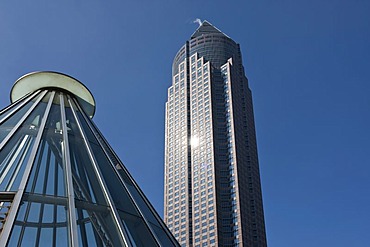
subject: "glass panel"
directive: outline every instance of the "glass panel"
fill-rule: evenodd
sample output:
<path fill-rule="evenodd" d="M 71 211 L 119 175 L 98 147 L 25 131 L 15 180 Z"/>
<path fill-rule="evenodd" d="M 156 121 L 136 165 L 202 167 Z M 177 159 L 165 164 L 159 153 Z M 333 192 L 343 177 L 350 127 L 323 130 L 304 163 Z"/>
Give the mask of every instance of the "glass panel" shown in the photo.
<path fill-rule="evenodd" d="M 86 147 L 85 143 L 69 104 L 66 104 L 66 118 L 68 133 L 69 148 L 71 161 L 71 166 L 76 209 L 77 223 L 79 231 L 79 237 L 83 246 L 102 246 L 102 244 L 109 246 L 122 246 L 120 234 L 116 225 L 112 214 L 112 210 L 110 210 L 101 185 Z"/>
<path fill-rule="evenodd" d="M 53 222 L 54 206 L 50 204 L 44 204 L 43 209 L 43 214 L 42 221 L 46 223 L 51 223 Z"/>
<path fill-rule="evenodd" d="M 125 169 L 121 168 L 120 164 L 117 164 L 115 167 L 122 179 L 130 193 L 138 207 L 143 215 L 153 228 L 154 233 L 160 240 L 163 245 L 168 246 L 174 245 L 170 239 L 173 238 L 169 236 L 163 228 L 162 225 L 155 216 L 153 211 L 149 207 L 147 203 L 146 203 L 134 184 L 133 183 L 126 172 Z M 89 140 L 93 143 L 98 143 L 91 131 L 86 131 Z M 114 154 L 112 154 L 106 146 L 106 150 L 109 155 L 116 163 L 121 163 L 114 158 Z M 85 124 L 84 129 L 88 128 Z M 95 145 L 91 144 L 94 149 Z M 96 153 L 101 151 L 93 151 Z"/>
<path fill-rule="evenodd" d="M 39 241 L 38 246 L 41 247 L 48 247 L 52 246 L 53 240 L 53 228 L 42 228 L 40 234 L 40 236 L 38 240 Z"/>
<path fill-rule="evenodd" d="M 17 246 L 18 244 L 18 242 L 21 230 L 21 226 L 17 225 L 13 227 L 12 233 L 12 237 L 9 241 L 7 245 L 7 246 L 14 247 L 12 246 Z"/>
<path fill-rule="evenodd" d="M 59 247 L 63 247 L 68 246 L 69 239 L 70 239 L 67 233 L 67 227 L 62 227 L 64 228 L 58 228 L 57 227 L 55 236 L 56 236 L 55 242 L 55 246 Z"/>
<path fill-rule="evenodd" d="M 108 188 L 110 194 L 118 211 L 123 224 L 125 226 L 128 233 L 137 246 L 158 246 L 144 221 L 135 207 L 134 202 L 130 198 L 126 190 L 117 175 L 112 165 L 104 153 L 103 149 L 98 144 L 98 142 L 91 131 L 80 112 L 77 112 L 79 119 L 88 138 L 94 155 L 105 182 Z"/>
<path fill-rule="evenodd" d="M 169 239 L 173 238 L 169 236 L 168 235 L 160 223 L 154 215 L 154 214 L 151 210 L 148 205 L 144 200 L 142 196 L 140 195 L 138 190 L 137 190 L 132 182 L 129 178 L 125 171 L 121 168 L 118 168 L 118 166 L 115 167 L 119 169 L 117 169 L 126 186 L 130 192 L 135 201 L 138 205 L 143 215 L 149 223 L 154 233 L 161 243 L 165 246 L 172 246 L 173 242 Z"/>
<path fill-rule="evenodd" d="M 28 161 L 33 145 L 35 139 L 38 132 L 39 126 L 41 122 L 42 117 L 46 108 L 47 103 L 46 103 L 50 96 L 51 95 L 47 94 L 42 102 L 39 103 L 30 115 L 6 144 L 3 148 L 0 153 L 0 191 L 14 191 L 18 190 L 18 187 L 22 178 L 25 166 Z"/>
<path fill-rule="evenodd" d="M 76 202 L 77 207 L 76 212 L 77 218 L 78 232 L 79 242 L 81 246 L 121 246 L 120 239 L 116 232 L 115 226 L 111 228 L 107 223 L 107 217 L 109 217 L 109 221 L 111 221 L 110 210 L 108 210 L 108 207 L 104 207 L 95 205 L 90 205 L 88 210 L 83 209 L 84 204 Z M 110 232 L 111 229 L 114 232 Z M 95 206 L 94 210 L 92 208 Z"/>
<path fill-rule="evenodd" d="M 138 205 L 144 216 L 149 222 L 159 227 L 161 226 L 157 219 L 155 217 L 153 213 L 149 208 L 149 207 L 146 203 L 143 198 L 133 184 L 126 173 L 122 168 L 118 168 L 120 169 L 117 169 L 122 179 L 133 197 L 135 201 Z"/>
<path fill-rule="evenodd" d="M 122 221 L 122 222 L 131 238 L 133 239 L 137 247 L 138 246 L 158 246 L 154 240 L 142 218 L 139 217 L 135 215 L 130 214 L 122 210 L 118 210 L 118 212 Z M 172 245 L 167 245 L 170 246 Z"/>
<path fill-rule="evenodd" d="M 29 246 L 35 246 L 37 233 L 37 228 L 29 227 L 24 229 L 22 242 L 25 244 L 27 244 Z"/>
<path fill-rule="evenodd" d="M 163 246 L 175 246 L 174 244 L 166 233 L 163 228 L 158 226 L 155 224 L 150 223 L 151 228 L 153 229 L 157 237 Z"/>
<path fill-rule="evenodd" d="M 116 166 L 118 172 L 135 201 L 139 208 L 140 208 L 141 212 L 146 219 L 149 223 L 154 233 L 160 241 L 160 243 L 164 245 L 165 246 L 172 246 L 173 244 L 170 238 L 162 227 L 160 223 L 156 218 L 146 202 L 145 202 L 143 198 L 130 179 L 126 171 L 119 166 Z M 106 151 L 110 152 L 109 150 Z"/>
<path fill-rule="evenodd" d="M 57 200 L 40 195 L 34 195 L 27 193 L 25 193 L 20 209 L 16 218 L 9 242 L 8 241 L 8 246 L 58 246 L 63 247 L 68 246 L 69 239 L 67 235 L 67 213 L 66 209 L 67 203 L 67 198 L 61 198 Z"/>

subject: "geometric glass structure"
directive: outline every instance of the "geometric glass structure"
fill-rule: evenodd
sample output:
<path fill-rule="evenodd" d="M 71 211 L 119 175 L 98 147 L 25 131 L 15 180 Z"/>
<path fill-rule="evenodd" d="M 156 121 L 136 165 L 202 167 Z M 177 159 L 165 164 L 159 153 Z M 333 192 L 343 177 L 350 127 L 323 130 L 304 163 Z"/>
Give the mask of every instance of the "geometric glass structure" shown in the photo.
<path fill-rule="evenodd" d="M 56 72 L 35 72 L 24 76 L 14 84 L 11 94 L 12 104 L 0 111 L 0 246 L 175 246 L 179 246 L 176 241 L 103 136 L 92 121 L 95 109 L 94 98 L 85 86 L 74 78 Z"/>
<path fill-rule="evenodd" d="M 205 20 L 180 49 L 175 56 L 172 67 L 172 84 L 168 89 L 168 99 L 166 104 L 165 151 L 164 221 L 182 246 L 240 246 L 267 247 L 257 148 L 252 99 L 252 95 L 244 69 L 239 44 Z"/>

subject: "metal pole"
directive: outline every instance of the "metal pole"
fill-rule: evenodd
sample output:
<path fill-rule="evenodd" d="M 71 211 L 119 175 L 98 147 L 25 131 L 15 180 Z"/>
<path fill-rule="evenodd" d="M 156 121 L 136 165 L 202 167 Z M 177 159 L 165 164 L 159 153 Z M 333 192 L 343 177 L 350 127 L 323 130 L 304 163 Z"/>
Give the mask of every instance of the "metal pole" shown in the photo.
<path fill-rule="evenodd" d="M 64 100 L 64 96 L 61 92 L 60 95 L 61 119 L 62 134 L 63 136 L 62 146 L 65 172 L 67 189 L 68 205 L 68 212 L 70 232 L 71 239 L 70 240 L 72 247 L 78 247 L 79 245 L 78 241 L 77 226 L 76 218 L 75 203 L 73 184 L 71 167 L 69 147 L 67 127 L 66 124 L 66 120 Z"/>

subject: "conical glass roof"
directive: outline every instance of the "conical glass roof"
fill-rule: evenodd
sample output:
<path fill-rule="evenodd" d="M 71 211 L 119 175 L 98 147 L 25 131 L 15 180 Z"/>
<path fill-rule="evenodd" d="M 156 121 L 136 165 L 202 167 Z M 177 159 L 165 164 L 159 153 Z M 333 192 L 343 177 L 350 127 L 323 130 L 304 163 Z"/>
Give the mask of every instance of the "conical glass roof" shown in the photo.
<path fill-rule="evenodd" d="M 95 111 L 95 102 L 89 91 L 78 81 L 68 76 L 53 72 L 37 72 L 25 76 L 16 82 L 11 94 L 12 104 L 0 112 L 0 246 L 178 246 L 178 244 L 119 159 L 95 125 L 91 119 Z"/>

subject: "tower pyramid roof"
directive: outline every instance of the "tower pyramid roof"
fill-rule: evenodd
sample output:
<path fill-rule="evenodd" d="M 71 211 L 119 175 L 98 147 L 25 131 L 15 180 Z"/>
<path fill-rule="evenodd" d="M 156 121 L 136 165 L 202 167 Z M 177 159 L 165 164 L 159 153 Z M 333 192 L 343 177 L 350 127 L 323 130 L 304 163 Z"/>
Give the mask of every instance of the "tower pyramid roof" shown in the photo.
<path fill-rule="evenodd" d="M 227 37 L 229 37 L 221 31 L 206 20 L 204 20 L 200 26 L 197 29 L 191 36 L 191 39 L 198 37 L 202 35 L 214 33 L 215 34 L 221 34 Z"/>

